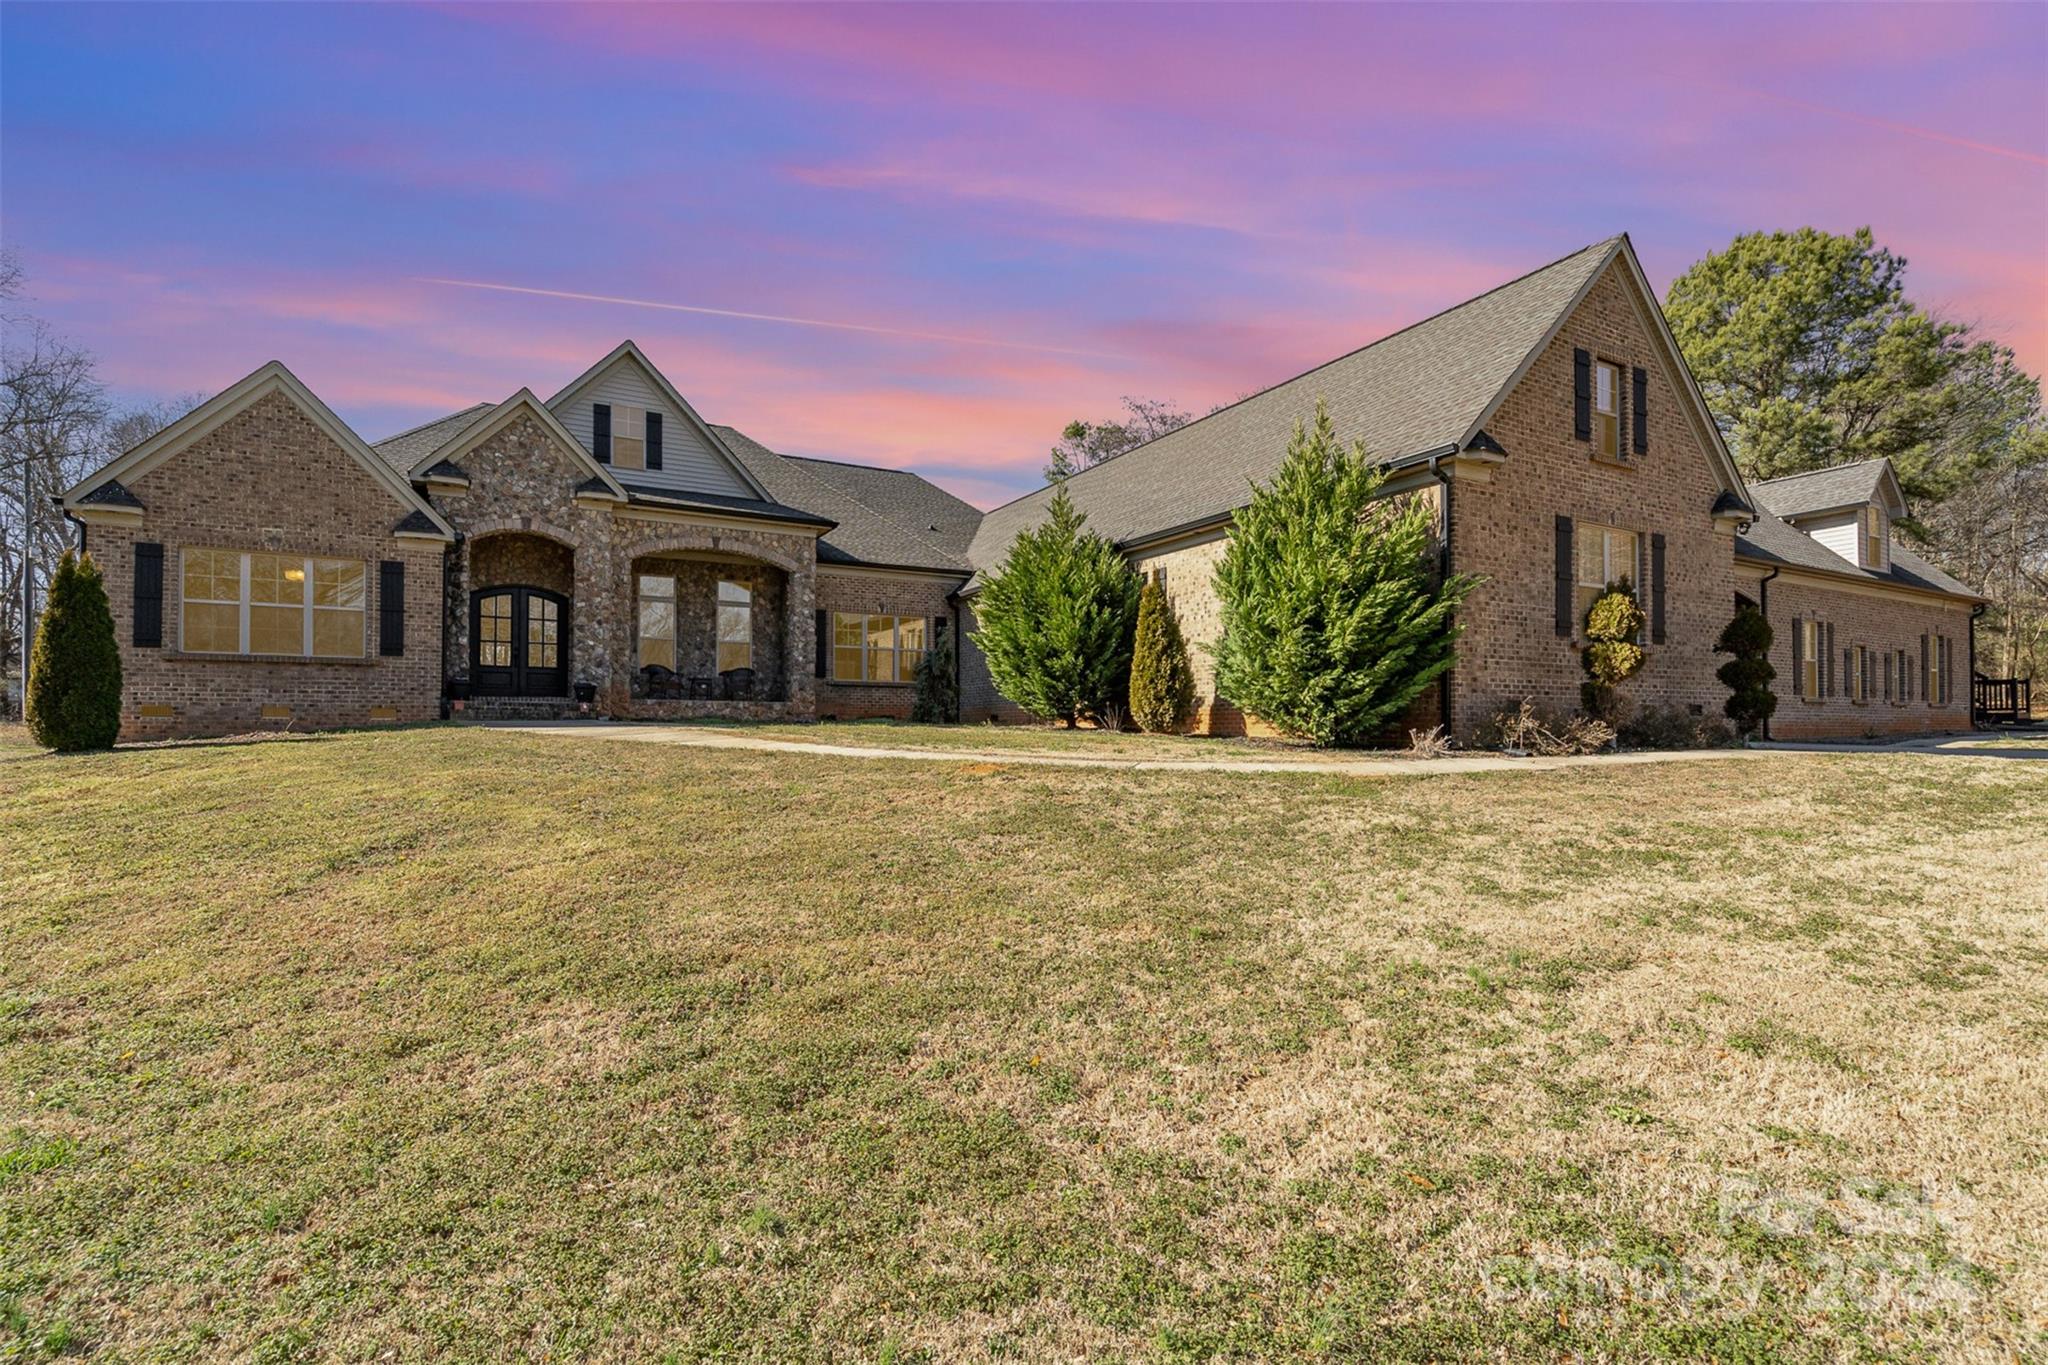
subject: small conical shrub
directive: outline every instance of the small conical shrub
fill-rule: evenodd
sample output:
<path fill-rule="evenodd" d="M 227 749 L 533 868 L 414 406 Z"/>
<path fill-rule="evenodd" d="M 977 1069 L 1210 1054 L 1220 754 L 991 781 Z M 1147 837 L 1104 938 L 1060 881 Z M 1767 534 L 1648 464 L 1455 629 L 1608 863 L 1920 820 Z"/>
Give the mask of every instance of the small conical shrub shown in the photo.
<path fill-rule="evenodd" d="M 1146 731 L 1156 733 L 1181 733 L 1188 724 L 1194 706 L 1194 681 L 1188 653 L 1173 609 L 1162 588 L 1148 581 L 1142 590 L 1137 618 L 1129 697 L 1131 718 Z"/>
<path fill-rule="evenodd" d="M 111 748 L 119 732 L 122 679 L 120 656 L 102 576 L 90 556 L 76 557 L 67 551 L 52 582 L 31 657 L 25 698 L 25 718 L 35 742 L 62 752 Z"/>
<path fill-rule="evenodd" d="M 1775 670 L 1767 658 L 1775 636 L 1768 622 L 1755 606 L 1743 605 L 1724 629 L 1715 646 L 1715 652 L 1735 656 L 1718 668 L 1716 676 L 1732 693 L 1724 703 L 1723 711 L 1744 737 L 1752 736 L 1774 712 L 1778 701 L 1769 684 L 1776 678 Z"/>
<path fill-rule="evenodd" d="M 914 675 L 915 692 L 910 718 L 913 722 L 940 724 L 953 722 L 958 716 L 958 695 L 953 634 L 949 630 L 920 659 Z"/>

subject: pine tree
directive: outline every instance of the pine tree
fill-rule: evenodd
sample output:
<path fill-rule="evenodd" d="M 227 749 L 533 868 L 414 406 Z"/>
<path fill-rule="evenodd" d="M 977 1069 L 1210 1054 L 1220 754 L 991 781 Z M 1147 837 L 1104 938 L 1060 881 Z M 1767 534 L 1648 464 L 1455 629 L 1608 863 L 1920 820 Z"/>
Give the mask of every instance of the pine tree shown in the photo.
<path fill-rule="evenodd" d="M 973 637 L 987 661 L 992 681 L 1002 693 L 1033 714 L 1073 726 L 1078 718 L 1098 718 L 1126 697 L 1140 583 L 1108 540 L 1085 529 L 1085 517 L 1075 510 L 1063 487 L 1054 494 L 1045 522 L 1018 535 L 1003 566 L 988 579 L 975 605 L 979 627 Z"/>
<path fill-rule="evenodd" d="M 1217 694 L 1288 734 L 1326 745 L 1370 743 L 1454 662 L 1458 607 L 1479 579 L 1464 575 L 1436 582 L 1431 568 L 1434 515 L 1426 501 L 1382 497 L 1384 477 L 1360 445 L 1342 446 L 1320 401 L 1312 427 L 1296 426 L 1283 467 L 1236 518 L 1215 579 L 1223 610 L 1223 637 L 1217 649 Z"/>
<path fill-rule="evenodd" d="M 1146 731 L 1157 733 L 1179 733 L 1187 727 L 1194 706 L 1194 683 L 1190 659 L 1172 605 L 1159 585 L 1149 582 L 1143 588 L 1137 617 L 1130 686 L 1130 715 Z"/>
<path fill-rule="evenodd" d="M 36 743 L 63 752 L 111 748 L 119 731 L 122 673 L 114 626 L 101 574 L 89 556 L 75 557 L 67 551 L 58 566 L 38 628 L 26 686 L 25 719 Z"/>
<path fill-rule="evenodd" d="M 919 723 L 941 724 L 954 722 L 958 714 L 958 697 L 955 650 L 952 631 L 947 631 L 920 659 L 914 674 L 915 691 L 910 720 Z"/>
<path fill-rule="evenodd" d="M 1716 677 L 1732 690 L 1723 711 L 1745 738 L 1756 732 L 1776 710 L 1777 698 L 1769 685 L 1777 675 L 1768 658 L 1774 636 L 1769 623 L 1755 606 L 1743 605 L 1724 629 L 1715 646 L 1715 652 L 1735 656 L 1718 668 Z"/>

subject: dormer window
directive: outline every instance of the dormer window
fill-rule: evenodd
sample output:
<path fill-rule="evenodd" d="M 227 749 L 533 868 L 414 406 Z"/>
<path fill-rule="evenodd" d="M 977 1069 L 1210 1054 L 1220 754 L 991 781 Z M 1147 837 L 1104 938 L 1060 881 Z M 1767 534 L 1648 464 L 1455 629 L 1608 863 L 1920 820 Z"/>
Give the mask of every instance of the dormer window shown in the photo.
<path fill-rule="evenodd" d="M 1607 458 L 1620 458 L 1619 366 L 1599 360 L 1594 367 L 1593 408 L 1594 412 L 1593 433 L 1596 453 Z"/>
<path fill-rule="evenodd" d="M 1863 566 L 1875 570 L 1884 568 L 1887 537 L 1883 511 L 1875 506 L 1867 506 L 1864 512 L 1862 532 Z"/>

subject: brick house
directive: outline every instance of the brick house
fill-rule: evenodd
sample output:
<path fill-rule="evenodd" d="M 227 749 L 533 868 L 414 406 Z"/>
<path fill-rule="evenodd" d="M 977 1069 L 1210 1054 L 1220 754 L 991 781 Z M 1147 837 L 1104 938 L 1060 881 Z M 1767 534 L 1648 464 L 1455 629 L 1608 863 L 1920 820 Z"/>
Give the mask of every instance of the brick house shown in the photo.
<path fill-rule="evenodd" d="M 268 364 L 61 495 L 107 578 L 124 653 L 124 736 L 431 719 L 456 702 L 475 714 L 547 716 L 575 709 L 646 719 L 904 716 L 916 663 L 943 634 L 971 632 L 979 580 L 1044 512 L 1043 488 L 985 514 L 911 473 L 781 455 L 733 428 L 708 424 L 630 340 L 544 401 L 527 388 L 374 443 L 360 439 L 279 363 Z M 1628 689 L 1639 700 L 1713 712 L 1724 698 L 1710 647 L 1739 599 L 1762 605 L 1777 629 L 1778 737 L 1857 736 L 1966 728 L 1972 594 L 1891 537 L 1905 503 L 1882 461 L 1747 487 L 1728 457 L 1625 236 L 1595 245 L 1075 476 L 1065 486 L 1088 521 L 1167 588 L 1195 654 L 1202 730 L 1232 734 L 1254 723 L 1213 692 L 1206 650 L 1222 629 L 1211 577 L 1234 513 L 1278 466 L 1293 425 L 1325 400 L 1342 438 L 1361 440 L 1389 466 L 1391 490 L 1428 500 L 1437 514 L 1444 568 L 1486 577 L 1467 604 L 1458 666 L 1426 708 L 1459 736 L 1525 695 L 1566 710 L 1578 700 L 1578 625 L 1593 592 L 1626 573 L 1643 588 L 1648 663 Z M 963 719 L 1014 718 L 967 634 L 960 653 Z"/>

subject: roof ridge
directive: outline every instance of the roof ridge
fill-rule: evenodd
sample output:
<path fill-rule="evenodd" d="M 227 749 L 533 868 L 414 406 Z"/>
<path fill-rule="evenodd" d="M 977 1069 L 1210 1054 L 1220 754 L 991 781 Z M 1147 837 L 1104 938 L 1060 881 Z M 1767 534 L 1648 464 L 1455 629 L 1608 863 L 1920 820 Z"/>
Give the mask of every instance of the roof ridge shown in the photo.
<path fill-rule="evenodd" d="M 454 418 L 483 407 L 496 407 L 496 403 L 485 400 L 425 422 L 370 443 L 374 449 L 448 421 Z"/>
<path fill-rule="evenodd" d="M 1611 248 L 1626 238 L 1625 232 L 1579 248 L 1470 297 L 1446 307 L 1351 350 L 1243 396 L 1179 427 L 1067 477 L 1061 484 L 1070 486 L 1093 470 L 1103 468 L 1158 441 L 1230 411 L 1277 389 L 1344 362 L 1407 333 L 1488 298 L 1565 263 L 1594 251 Z M 988 510 L 986 516 L 1046 491 L 1055 485 L 1045 483 Z"/>
<path fill-rule="evenodd" d="M 798 467 L 794 472 L 806 480 L 823 485 L 836 495 L 846 499 L 870 514 L 885 522 L 937 556 L 941 562 L 955 557 L 894 517 L 877 509 L 850 491 Z M 805 457 L 791 457 L 774 450 L 736 428 L 725 428 L 778 459 L 793 465 Z"/>
<path fill-rule="evenodd" d="M 1879 456 L 1840 463 L 1823 467 L 1751 482 L 1750 487 L 1763 487 L 1836 472 L 1864 465 L 1887 463 L 1889 457 Z"/>

